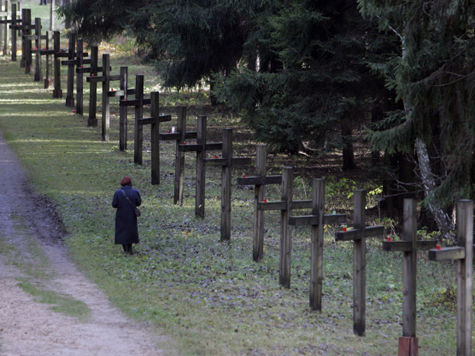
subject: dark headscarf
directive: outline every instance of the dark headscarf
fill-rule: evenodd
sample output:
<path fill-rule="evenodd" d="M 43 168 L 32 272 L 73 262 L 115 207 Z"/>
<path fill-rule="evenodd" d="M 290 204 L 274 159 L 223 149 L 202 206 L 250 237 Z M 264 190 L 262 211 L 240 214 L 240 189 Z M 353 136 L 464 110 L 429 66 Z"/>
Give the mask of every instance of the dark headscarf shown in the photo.
<path fill-rule="evenodd" d="M 131 178 L 128 176 L 124 176 L 121 181 L 120 184 L 121 186 L 125 186 L 127 185 L 131 186 L 132 185 Z"/>

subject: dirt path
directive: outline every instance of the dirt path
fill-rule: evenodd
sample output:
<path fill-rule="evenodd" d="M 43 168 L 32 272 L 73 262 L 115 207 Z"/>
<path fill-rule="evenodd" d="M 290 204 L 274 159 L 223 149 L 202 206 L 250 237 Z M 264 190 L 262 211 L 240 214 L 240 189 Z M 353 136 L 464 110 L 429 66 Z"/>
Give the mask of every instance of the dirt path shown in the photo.
<path fill-rule="evenodd" d="M 127 319 L 117 309 L 113 307 L 102 292 L 79 271 L 66 255 L 64 246 L 59 239 L 63 234 L 62 227 L 55 216 L 54 211 L 47 203 L 32 194 L 22 170 L 14 155 L 5 142 L 0 131 L 0 180 L 2 187 L 0 194 L 0 277 L 1 281 L 0 296 L 0 355 L 161 355 L 166 339 L 149 328 Z M 71 316 L 67 313 L 53 311 L 54 301 L 40 303 L 38 300 L 52 295 L 68 302 L 66 310 L 73 309 L 76 302 L 79 306 L 79 316 Z M 32 287 L 32 291 L 26 292 L 28 286 Z"/>

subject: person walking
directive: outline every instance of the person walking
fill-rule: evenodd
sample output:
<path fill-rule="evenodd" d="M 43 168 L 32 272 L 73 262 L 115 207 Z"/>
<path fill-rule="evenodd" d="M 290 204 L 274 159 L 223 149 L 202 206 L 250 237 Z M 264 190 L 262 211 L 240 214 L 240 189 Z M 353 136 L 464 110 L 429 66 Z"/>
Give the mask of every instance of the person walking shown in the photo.
<path fill-rule="evenodd" d="M 120 185 L 123 186 L 115 192 L 113 198 L 112 207 L 116 208 L 115 225 L 115 244 L 122 244 L 124 252 L 129 254 L 133 254 L 132 245 L 134 243 L 139 243 L 139 239 L 137 223 L 137 217 L 140 213 L 136 207 L 141 205 L 141 197 L 139 191 L 132 187 L 132 182 L 130 176 L 126 176 L 121 179 Z"/>

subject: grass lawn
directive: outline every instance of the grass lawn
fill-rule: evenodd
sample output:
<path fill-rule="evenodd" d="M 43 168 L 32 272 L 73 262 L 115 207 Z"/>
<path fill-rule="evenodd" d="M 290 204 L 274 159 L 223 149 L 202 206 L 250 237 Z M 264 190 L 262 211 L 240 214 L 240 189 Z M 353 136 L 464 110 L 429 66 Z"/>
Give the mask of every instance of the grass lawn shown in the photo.
<path fill-rule="evenodd" d="M 356 337 L 352 331 L 352 247 L 350 243 L 335 243 L 332 230 L 328 228 L 325 240 L 323 312 L 310 312 L 308 305 L 310 231 L 304 228 L 293 230 L 292 284 L 290 289 L 280 288 L 278 282 L 279 254 L 279 215 L 273 212 L 266 215 L 265 259 L 259 263 L 252 262 L 253 191 L 233 186 L 232 242 L 219 243 L 220 199 L 220 171 L 208 168 L 206 192 L 206 219 L 194 218 L 194 155 L 187 155 L 184 206 L 173 206 L 174 143 L 161 143 L 161 185 L 150 186 L 150 155 L 145 145 L 144 166 L 134 166 L 132 152 L 118 152 L 118 123 L 114 114 L 110 142 L 101 142 L 99 128 L 87 128 L 87 116 L 74 115 L 64 104 L 64 99 L 52 99 L 51 90 L 45 90 L 14 63 L 2 59 L 0 63 L 0 129 L 21 161 L 37 194 L 45 195 L 54 202 L 69 233 L 65 239 L 71 256 L 87 275 L 101 287 L 113 302 L 129 316 L 155 325 L 176 340 L 181 354 L 220 354 L 279 355 L 300 354 L 345 355 L 397 355 L 397 339 L 401 336 L 402 286 L 401 254 L 383 252 L 378 241 L 368 243 L 367 268 L 367 324 L 365 337 Z M 420 355 L 455 355 L 455 266 L 430 262 L 421 253 L 418 266 L 418 331 Z M 111 206 L 112 196 L 122 176 L 130 175 L 143 197 L 139 227 L 141 239 L 134 256 L 124 256 L 120 246 L 113 245 L 114 210 Z M 148 89 L 158 84 L 150 68 L 136 64 L 130 71 L 147 72 Z M 171 106 L 185 102 L 175 92 L 163 96 L 163 106 Z M 237 123 L 214 115 L 212 123 L 215 129 Z M 310 196 L 309 187 L 302 181 L 296 194 L 299 199 Z M 268 192 L 268 200 L 279 198 L 277 187 Z M 115 58 L 112 65 L 114 72 L 124 59 Z M 328 195 L 335 190 L 328 185 Z"/>

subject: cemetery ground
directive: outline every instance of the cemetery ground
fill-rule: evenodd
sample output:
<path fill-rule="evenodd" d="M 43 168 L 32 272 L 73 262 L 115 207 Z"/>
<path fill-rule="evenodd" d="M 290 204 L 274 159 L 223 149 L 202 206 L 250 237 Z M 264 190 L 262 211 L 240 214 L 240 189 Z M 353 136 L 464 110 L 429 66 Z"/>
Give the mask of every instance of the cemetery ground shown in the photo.
<path fill-rule="evenodd" d="M 367 324 L 365 337 L 354 336 L 352 329 L 352 245 L 334 242 L 334 230 L 329 228 L 325 235 L 323 298 L 322 312 L 311 312 L 308 306 L 308 293 L 310 257 L 310 229 L 299 228 L 292 231 L 292 277 L 290 289 L 279 287 L 279 213 L 266 213 L 265 257 L 259 264 L 252 261 L 253 191 L 233 186 L 232 237 L 229 243 L 219 243 L 220 199 L 220 171 L 211 167 L 207 169 L 206 201 L 206 218 L 194 218 L 194 155 L 186 154 L 185 193 L 183 206 L 173 205 L 174 143 L 161 142 L 161 185 L 150 186 L 149 130 L 145 129 L 144 166 L 134 165 L 131 149 L 126 153 L 118 151 L 118 112 L 116 103 L 111 99 L 112 116 L 110 142 L 101 142 L 100 129 L 87 127 L 87 109 L 84 116 L 75 115 L 64 104 L 64 99 L 52 99 L 50 90 L 45 90 L 14 63 L 3 59 L 0 63 L 0 130 L 22 163 L 35 194 L 54 208 L 66 232 L 62 239 L 68 255 L 85 274 L 102 289 L 112 303 L 128 316 L 146 325 L 156 327 L 174 340 L 179 354 L 248 354 L 393 355 L 397 353 L 397 341 L 401 333 L 402 295 L 402 257 L 398 254 L 383 252 L 380 241 L 368 241 L 367 270 Z M 455 274 L 453 265 L 429 262 L 425 253 L 418 255 L 417 295 L 417 331 L 421 355 L 455 355 Z M 114 211 L 111 206 L 112 195 L 122 176 L 128 174 L 143 197 L 139 227 L 141 241 L 134 256 L 124 256 L 120 246 L 113 245 Z M 161 111 L 168 112 L 175 105 L 192 103 L 191 114 L 210 114 L 211 140 L 220 139 L 220 128 L 239 125 L 234 118 L 223 118 L 208 107 L 202 107 L 206 93 L 185 93 L 185 99 L 175 92 L 160 96 Z M 327 184 L 327 209 L 348 212 L 352 210 L 350 195 L 356 184 L 354 177 L 339 179 L 329 176 Z M 138 71 L 146 71 L 146 93 L 157 86 L 151 70 L 142 66 L 131 67 L 128 60 L 117 58 L 112 63 L 114 73 L 122 63 L 129 66 L 130 79 Z M 253 156 L 252 137 L 244 130 L 237 130 L 236 153 Z M 309 199 L 311 188 L 305 179 L 297 178 L 295 199 Z M 6 247 L 3 233 L 0 252 L 12 261 L 10 249 L 15 249 L 14 245 Z M 279 199 L 279 187 L 268 187 L 267 200 Z M 88 322 L 87 309 L 77 308 L 78 322 Z M 129 147 L 132 147 L 133 120 L 129 120 Z M 41 259 L 33 266 L 22 261 L 23 268 L 40 269 Z M 233 181 L 243 173 L 249 174 L 250 170 L 234 170 Z M 280 157 L 273 157 L 274 172 L 279 171 Z M 188 128 L 192 129 L 197 121 L 189 115 Z M 26 291 L 35 292 L 25 281 L 20 281 Z M 163 133 L 173 124 L 161 124 Z M 370 181 L 363 188 L 376 189 Z"/>

